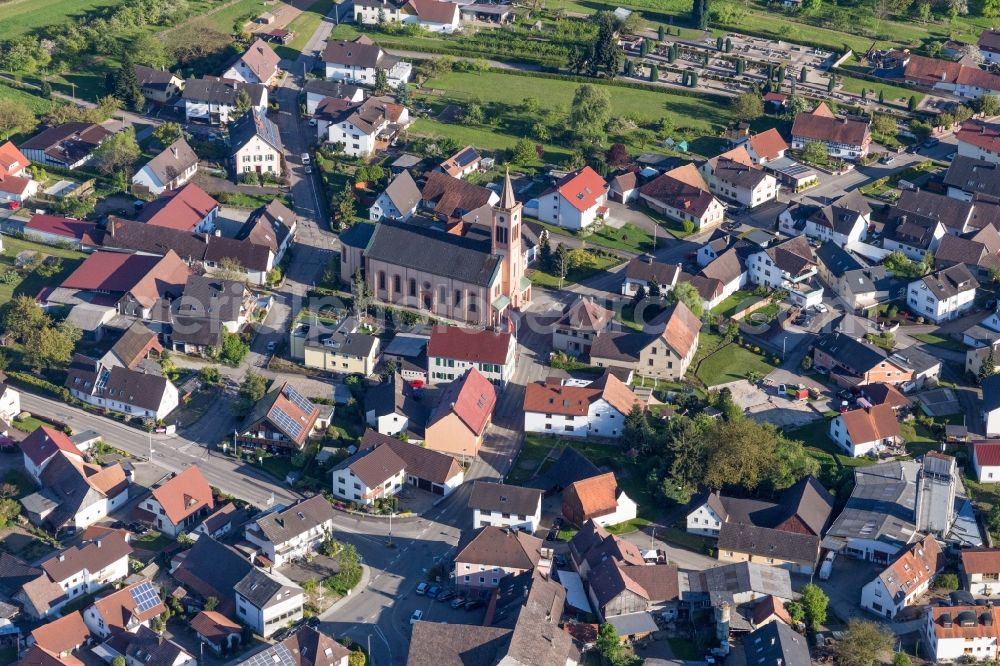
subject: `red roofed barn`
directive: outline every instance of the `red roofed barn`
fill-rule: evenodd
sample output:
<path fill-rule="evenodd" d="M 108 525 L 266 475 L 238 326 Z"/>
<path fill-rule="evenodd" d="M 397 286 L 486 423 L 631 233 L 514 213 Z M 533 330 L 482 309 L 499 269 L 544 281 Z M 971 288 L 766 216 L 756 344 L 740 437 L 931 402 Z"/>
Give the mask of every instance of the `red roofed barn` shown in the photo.
<path fill-rule="evenodd" d="M 544 222 L 575 230 L 585 229 L 606 212 L 606 202 L 608 186 L 604 179 L 588 165 L 579 170 L 568 174 L 552 188 L 539 197 L 538 218 Z"/>

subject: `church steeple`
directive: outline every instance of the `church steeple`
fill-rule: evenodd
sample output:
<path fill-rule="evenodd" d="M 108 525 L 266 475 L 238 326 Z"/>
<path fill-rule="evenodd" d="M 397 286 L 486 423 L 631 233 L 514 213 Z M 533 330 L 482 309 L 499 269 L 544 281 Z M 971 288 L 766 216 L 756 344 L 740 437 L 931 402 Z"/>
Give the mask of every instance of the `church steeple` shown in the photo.
<path fill-rule="evenodd" d="M 512 210 L 517 203 L 514 194 L 512 185 L 509 174 L 509 168 L 506 169 L 503 190 L 498 206 L 498 208 L 505 210 Z"/>

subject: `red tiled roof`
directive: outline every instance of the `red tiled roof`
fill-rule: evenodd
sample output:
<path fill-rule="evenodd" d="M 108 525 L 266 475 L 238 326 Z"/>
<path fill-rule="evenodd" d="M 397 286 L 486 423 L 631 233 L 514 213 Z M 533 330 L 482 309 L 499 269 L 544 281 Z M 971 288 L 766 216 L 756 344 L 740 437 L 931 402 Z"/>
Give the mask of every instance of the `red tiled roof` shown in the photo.
<path fill-rule="evenodd" d="M 282 431 L 287 436 L 298 444 L 302 444 L 312 430 L 316 420 L 321 410 L 307 399 L 304 403 L 311 407 L 311 411 L 307 411 L 298 405 L 298 393 L 286 381 L 280 389 L 268 411 L 268 420 Z M 281 411 L 285 415 L 300 426 L 297 433 L 289 432 L 281 425 L 281 418 L 277 412 Z"/>
<path fill-rule="evenodd" d="M 563 198 L 579 211 L 585 211 L 598 204 L 607 191 L 607 184 L 603 178 L 588 165 L 578 171 L 568 174 L 559 181 L 555 189 Z"/>
<path fill-rule="evenodd" d="M 164 191 L 157 200 L 148 206 L 140 217 L 140 221 L 156 226 L 162 226 L 184 231 L 192 231 L 214 209 L 218 207 L 219 203 L 196 184 L 190 183 L 180 189 Z"/>
<path fill-rule="evenodd" d="M 262 81 L 268 81 L 277 73 L 280 60 L 280 58 L 270 46 L 259 37 L 250 46 L 247 50 L 240 58 L 250 70 Z"/>
<path fill-rule="evenodd" d="M 241 626 L 237 624 L 222 614 L 215 611 L 201 611 L 191 620 L 190 625 L 192 629 L 202 636 L 210 640 L 217 642 L 229 635 L 233 634 L 237 634 L 241 632 Z"/>
<path fill-rule="evenodd" d="M 577 416 L 587 415 L 591 403 L 602 398 L 610 405 L 621 413 L 627 415 L 631 412 L 633 405 L 643 406 L 642 401 L 620 380 L 607 371 L 601 378 L 584 387 L 559 384 L 558 380 L 553 382 L 537 382 L 529 384 L 526 388 L 523 403 L 524 412 L 533 412 L 554 413 Z"/>
<path fill-rule="evenodd" d="M 69 217 L 41 214 L 35 214 L 28 221 L 25 228 L 35 231 L 77 239 L 82 239 L 84 235 L 93 231 L 97 224 Z"/>
<path fill-rule="evenodd" d="M 997 627 L 1000 623 L 1000 605 L 990 608 L 972 605 L 974 606 L 951 606 L 943 607 L 935 606 L 930 608 L 931 616 L 935 634 L 938 639 L 968 639 L 997 637 Z M 964 612 L 971 614 L 972 622 L 966 626 L 962 626 L 957 617 Z M 951 619 L 951 627 L 945 627 L 941 617 L 947 614 Z M 988 616 L 989 624 L 982 622 L 982 616 Z"/>
<path fill-rule="evenodd" d="M 966 143 L 981 149 L 1000 152 L 1000 123 L 989 123 L 979 120 L 968 120 L 962 124 L 956 135 L 958 141 Z"/>
<path fill-rule="evenodd" d="M 458 11 L 458 7 L 455 3 L 438 0 L 408 0 L 407 5 L 411 7 L 420 20 L 435 23 L 449 24 L 456 20 L 456 15 Z"/>
<path fill-rule="evenodd" d="M 973 549 L 965 549 L 961 550 L 962 569 L 967 573 L 1000 573 L 1000 549 L 992 548 L 977 548 Z"/>
<path fill-rule="evenodd" d="M 687 306 L 683 301 L 678 301 L 667 315 L 663 332 L 661 337 L 682 358 L 687 356 L 693 346 L 697 344 L 701 327 L 701 321 Z"/>
<path fill-rule="evenodd" d="M 60 450 L 82 458 L 82 453 L 72 442 L 66 434 L 47 426 L 40 426 L 20 443 L 22 452 L 37 466 L 42 463 Z"/>
<path fill-rule="evenodd" d="M 432 414 L 428 425 L 435 423 L 450 413 L 454 413 L 477 436 L 483 433 L 491 418 L 496 402 L 496 392 L 489 380 L 474 368 L 470 368 L 464 376 L 453 381 L 443 390 L 437 407 Z"/>
<path fill-rule="evenodd" d="M 0 173 L 0 191 L 7 193 L 21 195 L 27 190 L 32 181 L 31 179 L 19 176 L 4 175 L 3 173 Z"/>
<path fill-rule="evenodd" d="M 772 128 L 766 131 L 749 136 L 749 143 L 756 154 L 769 160 L 777 159 L 785 151 L 790 148 L 776 128 Z"/>
<path fill-rule="evenodd" d="M 511 333 L 474 329 L 469 329 L 453 326 L 435 326 L 432 331 L 427 350 L 428 357 L 441 357 L 479 363 L 505 364 L 511 339 Z"/>
<path fill-rule="evenodd" d="M 126 293 L 149 272 L 161 259 L 155 256 L 98 251 L 92 254 L 70 275 L 61 283 L 63 288 L 117 292 Z"/>
<path fill-rule="evenodd" d="M 902 438 L 899 423 L 893 410 L 888 404 L 875 405 L 868 409 L 856 409 L 843 414 L 842 418 L 848 434 L 855 445 L 891 438 Z"/>
<path fill-rule="evenodd" d="M 198 468 L 192 465 L 158 487 L 152 490 L 152 495 L 165 511 L 167 517 L 174 525 L 178 525 L 186 518 L 204 507 L 211 509 L 214 505 L 214 501 L 211 489 L 207 481 Z"/>
<path fill-rule="evenodd" d="M 121 589 L 95 601 L 94 606 L 100 616 L 109 627 L 123 629 L 127 626 L 130 619 L 134 617 L 140 624 L 163 613 L 167 609 L 162 601 L 146 610 L 140 611 L 131 593 L 134 588 L 145 583 L 145 581 L 141 581 Z"/>
<path fill-rule="evenodd" d="M 67 615 L 52 621 L 33 630 L 31 634 L 38 646 L 52 653 L 57 654 L 68 652 L 85 643 L 90 636 L 90 632 L 83 620 L 82 614 L 77 610 Z"/>
<path fill-rule="evenodd" d="M 868 124 L 864 121 L 832 117 L 826 105 L 821 103 L 813 112 L 800 112 L 795 118 L 792 129 L 792 136 L 804 140 L 809 140 L 858 146 L 862 146 L 870 141 L 870 133 Z"/>
<path fill-rule="evenodd" d="M 564 502 L 571 505 L 575 504 L 579 510 L 578 515 L 584 520 L 603 516 L 614 512 L 617 507 L 618 484 L 613 471 L 604 474 L 577 481 L 567 488 L 564 494 Z"/>
<path fill-rule="evenodd" d="M 996 466 L 1000 465 L 1000 440 L 994 440 L 992 441 L 977 441 L 973 442 L 974 453 L 975 459 L 980 466 Z"/>
<path fill-rule="evenodd" d="M 5 175 L 14 175 L 15 172 L 19 172 L 30 165 L 31 163 L 16 146 L 9 140 L 0 146 L 0 174 Z"/>

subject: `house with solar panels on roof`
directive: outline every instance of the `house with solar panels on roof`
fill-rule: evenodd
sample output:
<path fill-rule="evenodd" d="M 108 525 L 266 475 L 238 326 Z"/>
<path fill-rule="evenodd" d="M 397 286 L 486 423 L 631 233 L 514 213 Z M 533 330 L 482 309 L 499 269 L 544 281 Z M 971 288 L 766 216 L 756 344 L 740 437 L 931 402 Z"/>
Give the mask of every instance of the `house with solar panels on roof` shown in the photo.
<path fill-rule="evenodd" d="M 150 621 L 165 612 L 166 608 L 155 586 L 150 581 L 140 581 L 98 599 L 84 611 L 84 622 L 93 634 L 102 638 L 107 638 L 117 631 L 135 633 L 141 627 L 148 627 Z"/>
<path fill-rule="evenodd" d="M 306 398 L 287 382 L 279 384 L 275 382 L 261 400 L 257 402 L 234 436 L 234 444 L 249 449 L 262 448 L 273 453 L 293 453 L 302 449 L 307 439 L 314 429 L 325 428 L 331 415 L 330 408 L 324 407 L 325 412 L 321 413 L 321 408 Z"/>
<path fill-rule="evenodd" d="M 442 162 L 439 168 L 445 173 L 454 178 L 460 179 L 469 174 L 479 169 L 482 162 L 482 155 L 472 146 L 470 145 L 463 148 L 455 154 Z"/>

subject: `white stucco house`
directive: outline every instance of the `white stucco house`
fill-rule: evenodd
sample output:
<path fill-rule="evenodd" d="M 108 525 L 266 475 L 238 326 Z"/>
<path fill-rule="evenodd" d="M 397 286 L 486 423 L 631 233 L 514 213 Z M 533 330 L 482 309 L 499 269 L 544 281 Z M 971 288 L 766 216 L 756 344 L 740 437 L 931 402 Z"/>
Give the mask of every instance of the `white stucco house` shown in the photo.
<path fill-rule="evenodd" d="M 883 404 L 849 411 L 833 418 L 830 423 L 829 436 L 839 447 L 852 457 L 861 457 L 872 453 L 876 453 L 885 448 L 890 448 L 903 441 L 899 423 L 891 405 Z"/>
<path fill-rule="evenodd" d="M 573 230 L 581 230 L 587 228 L 606 213 L 607 184 L 601 176 L 588 165 L 581 169 L 566 175 L 557 182 L 554 187 L 539 196 L 538 207 L 538 218 L 542 221 Z"/>
<path fill-rule="evenodd" d="M 617 438 L 623 434 L 625 418 L 635 406 L 644 408 L 642 401 L 623 383 L 611 373 L 606 373 L 597 380 L 588 383 L 570 380 L 551 379 L 547 381 L 532 383 L 526 387 L 523 404 L 525 432 L 558 435 L 568 437 L 586 437 L 591 436 Z"/>
<path fill-rule="evenodd" d="M 927 590 L 944 563 L 941 547 L 932 535 L 927 535 L 923 539 L 912 544 L 872 580 L 863 586 L 861 592 L 861 607 L 883 618 L 892 619 L 901 611 L 912 604 Z"/>
<path fill-rule="evenodd" d="M 778 189 L 777 179 L 754 162 L 745 145 L 741 145 L 729 151 L 706 161 L 701 165 L 700 170 L 712 193 L 721 198 L 732 201 L 744 207 L 753 208 L 775 199 Z"/>
<path fill-rule="evenodd" d="M 972 656 L 978 660 L 993 661 L 997 658 L 1000 639 L 1000 606 L 986 607 L 974 606 L 931 606 L 927 608 L 923 630 L 925 646 L 925 654 L 932 663 L 954 663 Z"/>
<path fill-rule="evenodd" d="M 932 273 L 910 283 L 907 292 L 907 305 L 913 313 L 935 322 L 942 322 L 957 318 L 972 308 L 979 283 L 965 264 L 957 264 L 949 268 Z"/>
<path fill-rule="evenodd" d="M 297 502 L 286 508 L 266 514 L 245 527 L 245 539 L 260 549 L 261 553 L 276 566 L 280 566 L 291 560 L 302 558 L 318 549 L 321 543 L 332 534 L 335 510 L 321 493 L 310 498 Z"/>
<path fill-rule="evenodd" d="M 996 437 L 1000 436 L 1000 375 L 994 375 L 986 378 L 981 384 L 982 390 L 982 416 L 987 437 Z"/>
<path fill-rule="evenodd" d="M 513 528 L 532 534 L 541 527 L 542 490 L 493 482 L 477 481 L 473 486 L 468 505 L 472 512 L 473 529 L 488 526 Z"/>
<path fill-rule="evenodd" d="M 1000 440 L 995 441 L 985 440 L 971 443 L 973 451 L 972 460 L 977 480 L 981 483 L 1000 483 Z"/>

